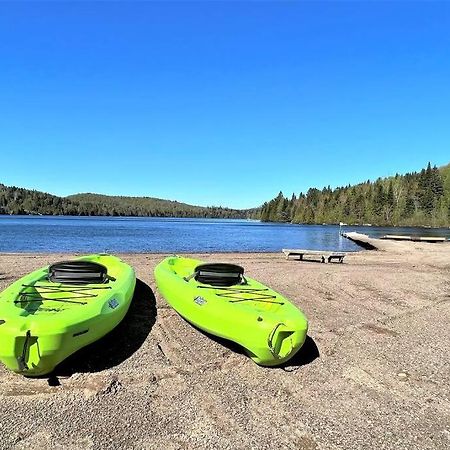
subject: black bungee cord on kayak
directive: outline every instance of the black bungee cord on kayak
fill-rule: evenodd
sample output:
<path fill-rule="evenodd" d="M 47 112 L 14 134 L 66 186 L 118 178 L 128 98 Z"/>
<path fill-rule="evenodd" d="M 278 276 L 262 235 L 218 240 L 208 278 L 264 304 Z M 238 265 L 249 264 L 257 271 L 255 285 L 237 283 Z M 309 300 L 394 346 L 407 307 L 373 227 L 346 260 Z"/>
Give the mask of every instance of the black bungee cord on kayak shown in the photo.
<path fill-rule="evenodd" d="M 276 299 L 278 296 L 271 294 L 263 292 L 270 290 L 267 288 L 257 289 L 259 288 L 248 288 L 244 289 L 236 288 L 225 288 L 210 286 L 196 286 L 200 289 L 213 289 L 221 291 L 224 291 L 220 293 L 216 293 L 217 297 L 231 298 L 230 303 L 234 303 L 246 301 L 254 301 L 284 305 L 284 302 L 269 300 L 272 299 Z M 240 297 L 239 294 L 252 294 L 257 296 L 255 297 Z"/>
<path fill-rule="evenodd" d="M 91 290 L 102 290 L 111 289 L 111 286 L 97 287 L 63 286 L 58 286 L 38 285 L 34 284 L 28 285 L 23 284 L 22 287 L 27 288 L 42 288 L 41 292 L 20 292 L 20 299 L 14 301 L 15 304 L 20 303 L 43 301 L 53 301 L 78 304 L 87 304 L 87 302 L 75 301 L 78 299 L 94 298 L 99 295 L 87 292 Z M 75 294 L 75 296 L 62 297 L 54 298 L 42 297 L 42 295 L 53 293 L 60 293 Z"/>

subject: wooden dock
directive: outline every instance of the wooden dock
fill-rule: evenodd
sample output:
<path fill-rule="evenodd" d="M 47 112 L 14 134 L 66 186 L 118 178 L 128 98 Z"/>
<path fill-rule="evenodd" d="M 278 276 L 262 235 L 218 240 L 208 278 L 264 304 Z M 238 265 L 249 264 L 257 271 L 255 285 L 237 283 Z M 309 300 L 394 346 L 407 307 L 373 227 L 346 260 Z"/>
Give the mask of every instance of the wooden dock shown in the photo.
<path fill-rule="evenodd" d="M 347 232 L 342 234 L 342 236 L 354 242 L 360 246 L 366 249 L 371 250 L 381 250 L 386 249 L 388 245 L 395 245 L 394 242 L 390 242 L 388 241 L 419 242 L 424 242 L 441 243 L 448 242 L 445 237 L 419 237 L 399 235 L 387 235 L 380 238 L 372 238 L 367 235 L 355 232 Z"/>
<path fill-rule="evenodd" d="M 342 236 L 352 241 L 363 248 L 367 249 L 368 250 L 378 250 L 378 246 L 376 244 L 377 240 L 375 239 L 370 238 L 368 235 L 360 233 L 354 232 L 343 232 Z"/>
<path fill-rule="evenodd" d="M 345 256 L 346 256 L 346 252 L 322 251 L 303 249 L 283 249 L 282 251 L 285 255 L 287 260 L 291 257 L 296 257 L 300 260 L 316 260 L 317 257 L 323 263 L 335 261 L 342 263 Z"/>
<path fill-rule="evenodd" d="M 413 236 L 401 235 L 386 235 L 379 238 L 382 239 L 388 240 L 405 241 L 426 242 L 434 243 L 441 242 L 446 242 L 447 239 L 444 237 Z"/>

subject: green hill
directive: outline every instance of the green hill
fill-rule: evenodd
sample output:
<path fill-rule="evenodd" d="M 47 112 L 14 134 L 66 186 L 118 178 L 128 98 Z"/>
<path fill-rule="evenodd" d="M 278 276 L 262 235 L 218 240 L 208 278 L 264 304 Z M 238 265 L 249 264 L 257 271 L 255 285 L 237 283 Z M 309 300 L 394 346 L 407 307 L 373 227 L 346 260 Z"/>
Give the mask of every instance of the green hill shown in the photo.
<path fill-rule="evenodd" d="M 15 187 L 11 187 L 0 184 L 0 214 L 29 214 L 52 215 L 105 216 L 132 216 L 155 217 L 188 217 L 211 218 L 246 218 L 249 213 L 248 211 L 219 207 L 205 207 L 189 205 L 184 203 L 148 197 L 135 197 L 111 196 L 87 193 L 61 197 L 42 192 Z"/>
<path fill-rule="evenodd" d="M 93 212 L 93 215 L 109 215 L 132 216 L 176 217 L 226 218 L 243 218 L 247 217 L 247 211 L 214 206 L 208 207 L 195 206 L 175 201 L 146 197 L 109 196 L 105 195 L 89 193 L 70 195 L 66 198 Z"/>
<path fill-rule="evenodd" d="M 303 223 L 311 224 L 334 223 L 344 222 L 354 224 L 432 226 L 450 226 L 450 164 L 440 168 L 429 165 L 420 171 L 365 182 L 352 186 L 334 188 L 326 187 L 321 190 L 312 188 L 305 193 L 286 198 L 281 191 L 278 196 L 258 208 L 242 210 L 220 207 L 204 207 L 150 197 L 111 196 L 89 193 L 60 197 L 47 193 L 0 184 L 0 214 L 26 214 L 104 216 L 179 217 L 220 218 L 255 218 L 264 221 Z"/>
<path fill-rule="evenodd" d="M 450 164 L 440 168 L 428 166 L 420 171 L 392 177 L 380 178 L 373 182 L 369 181 L 352 186 L 340 187 L 333 189 L 326 187 L 321 190 L 314 188 L 309 189 L 306 194 L 302 193 L 298 196 L 286 198 L 281 191 L 277 197 L 263 205 L 259 216 L 262 221 L 271 221 L 315 224 L 344 222 L 351 224 L 370 223 L 374 225 L 415 226 L 450 226 Z"/>

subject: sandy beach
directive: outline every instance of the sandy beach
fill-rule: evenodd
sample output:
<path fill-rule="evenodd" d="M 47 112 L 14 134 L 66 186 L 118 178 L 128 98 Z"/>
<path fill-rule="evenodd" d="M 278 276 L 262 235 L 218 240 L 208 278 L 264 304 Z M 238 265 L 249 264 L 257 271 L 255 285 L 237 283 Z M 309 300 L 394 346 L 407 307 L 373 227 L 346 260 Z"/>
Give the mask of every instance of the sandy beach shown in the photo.
<path fill-rule="evenodd" d="M 248 275 L 256 278 L 288 297 L 306 313 L 310 322 L 309 338 L 300 353 L 283 368 L 262 368 L 232 347 L 212 340 L 181 319 L 157 293 L 152 268 L 166 255 L 130 254 L 120 256 L 135 268 L 139 280 L 132 306 L 123 323 L 111 334 L 67 360 L 52 378 L 28 379 L 0 367 L 0 448 L 31 449 L 61 448 L 68 449 L 132 448 L 141 449 L 227 448 L 234 449 L 448 449 L 450 442 L 450 244 L 378 241 L 379 251 L 364 251 L 346 256 L 343 264 L 287 261 L 282 254 L 224 254 L 194 255 L 200 259 L 235 262 L 244 266 Z M 67 259 L 68 255 L 0 254 L 0 289 L 28 272 L 56 260 Z"/>

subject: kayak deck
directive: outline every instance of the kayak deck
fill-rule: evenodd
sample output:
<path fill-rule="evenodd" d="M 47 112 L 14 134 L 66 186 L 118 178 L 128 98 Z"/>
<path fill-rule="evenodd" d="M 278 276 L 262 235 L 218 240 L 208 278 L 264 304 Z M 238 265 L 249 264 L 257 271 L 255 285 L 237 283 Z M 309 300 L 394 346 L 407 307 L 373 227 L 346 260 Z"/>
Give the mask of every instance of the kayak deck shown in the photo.
<path fill-rule="evenodd" d="M 308 325 L 304 314 L 284 297 L 261 283 L 251 278 L 245 277 L 241 283 L 231 286 L 212 286 L 198 281 L 194 275 L 196 268 L 203 263 L 194 259 L 178 257 L 169 257 L 155 267 L 155 276 L 159 291 L 173 308 L 187 320 L 203 330 L 219 337 L 234 341 L 243 347 L 254 361 L 262 365 L 278 365 L 292 357 L 302 345 L 305 339 Z"/>
<path fill-rule="evenodd" d="M 49 281 L 49 267 L 45 267 L 29 274 L 14 283 L 0 294 L 0 360 L 11 370 L 29 376 L 37 376 L 51 372 L 62 360 L 79 349 L 97 340 L 113 329 L 123 318 L 127 311 L 133 294 L 136 280 L 133 269 L 118 258 L 108 255 L 91 255 L 75 261 L 101 263 L 108 272 L 108 277 L 100 283 L 73 284 Z"/>
<path fill-rule="evenodd" d="M 179 258 L 177 261 L 170 257 L 168 262 L 169 266 L 175 266 L 172 274 L 177 275 L 187 281 L 190 285 L 206 295 L 214 295 L 237 306 L 241 306 L 246 309 L 250 308 L 257 311 L 276 313 L 287 302 L 282 296 L 266 286 L 251 278 L 246 278 L 246 284 L 224 287 L 212 286 L 196 281 L 195 278 L 191 277 L 194 270 L 202 261 L 186 258 Z"/>

